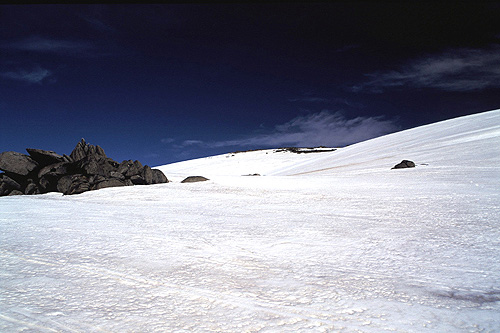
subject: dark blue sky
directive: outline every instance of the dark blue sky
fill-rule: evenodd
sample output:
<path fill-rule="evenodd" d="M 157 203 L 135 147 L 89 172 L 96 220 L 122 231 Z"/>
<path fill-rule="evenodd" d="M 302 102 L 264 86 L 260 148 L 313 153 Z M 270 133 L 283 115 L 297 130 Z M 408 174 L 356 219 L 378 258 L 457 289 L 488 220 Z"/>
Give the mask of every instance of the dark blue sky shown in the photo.
<path fill-rule="evenodd" d="M 182 160 L 239 150 L 288 146 L 343 146 L 391 132 L 454 117 L 500 108 L 500 4 L 492 2 L 391 2 L 386 3 L 354 2 L 288 4 L 88 5 L 0 5 L 0 151 L 39 148 L 69 154 L 81 137 L 93 144 L 99 144 L 114 160 L 133 159 L 154 166 Z"/>

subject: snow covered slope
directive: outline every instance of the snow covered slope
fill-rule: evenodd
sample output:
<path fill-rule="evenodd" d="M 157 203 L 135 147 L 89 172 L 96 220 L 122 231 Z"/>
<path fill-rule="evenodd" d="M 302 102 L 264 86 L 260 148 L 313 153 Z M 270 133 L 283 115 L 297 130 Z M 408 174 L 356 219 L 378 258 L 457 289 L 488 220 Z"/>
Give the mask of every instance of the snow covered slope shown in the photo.
<path fill-rule="evenodd" d="M 444 170 L 479 168 L 496 168 L 500 159 L 500 112 L 497 110 L 449 120 L 383 136 L 347 147 L 327 156 L 320 156 L 306 164 L 298 166 L 292 166 L 285 171 L 281 170 L 274 174 L 284 174 L 288 175 L 314 173 L 318 175 L 330 175 L 342 172 L 366 172 L 383 171 L 404 159 L 412 160 L 418 165 L 427 165 L 432 168 L 439 168 Z"/>
<path fill-rule="evenodd" d="M 305 163 L 315 160 L 320 155 L 329 155 L 339 149 L 335 148 L 311 148 L 309 149 L 304 149 L 305 153 L 297 153 L 288 151 L 285 149 L 269 149 L 230 153 L 203 158 L 179 162 L 157 167 L 156 168 L 162 170 L 169 178 L 174 180 L 183 179 L 187 176 L 200 174 L 208 177 L 254 175 L 254 174 L 265 175 L 276 173 L 278 170 L 290 168 Z"/>
<path fill-rule="evenodd" d="M 294 175 L 314 173 L 316 175 L 337 175 L 348 172 L 361 173 L 370 173 L 386 170 L 404 159 L 414 160 L 418 165 L 427 165 L 437 168 L 445 168 L 494 167 L 500 156 L 500 112 L 496 110 L 449 120 L 383 136 L 329 152 L 298 154 L 287 152 L 279 152 L 279 149 L 260 150 L 241 153 L 231 153 L 170 164 L 158 167 L 164 174 L 182 177 L 193 174 L 205 174 L 212 177 L 223 176 L 237 176 L 258 173 L 262 175 Z"/>
<path fill-rule="evenodd" d="M 113 331 L 220 332 L 344 331 L 381 332 L 385 331 L 412 332 L 500 332 L 500 110 L 455 119 L 389 135 L 330 152 L 302 154 L 269 150 L 218 156 L 173 164 L 160 167 L 174 183 L 106 189 L 70 196 L 51 193 L 41 196 L 0 197 L 0 331 L 81 332 Z M 212 180 L 201 183 L 182 184 L 177 181 L 188 175 L 204 175 Z M 414 169 L 389 170 L 403 158 L 417 162 Z M 261 177 L 240 176 L 259 172 Z"/>

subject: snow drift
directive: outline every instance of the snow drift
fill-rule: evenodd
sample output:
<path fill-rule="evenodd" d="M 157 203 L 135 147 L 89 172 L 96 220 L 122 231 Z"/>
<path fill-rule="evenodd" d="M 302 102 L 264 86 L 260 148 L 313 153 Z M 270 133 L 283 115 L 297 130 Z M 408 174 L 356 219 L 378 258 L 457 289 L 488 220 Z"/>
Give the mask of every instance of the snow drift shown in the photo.
<path fill-rule="evenodd" d="M 314 154 L 298 154 L 268 150 L 222 155 L 158 167 L 174 182 L 143 187 L 110 188 L 69 197 L 55 193 L 33 196 L 0 198 L 0 331 L 7 331 L 213 331 L 236 332 L 284 331 L 500 331 L 500 186 L 500 109 L 450 120 L 388 135 L 333 151 Z M 179 180 L 192 175 L 206 176 L 210 181 L 182 185 Z M 411 169 L 390 170 L 403 159 L 413 160 L 417 166 Z M 241 176 L 257 173 L 263 176 Z"/>

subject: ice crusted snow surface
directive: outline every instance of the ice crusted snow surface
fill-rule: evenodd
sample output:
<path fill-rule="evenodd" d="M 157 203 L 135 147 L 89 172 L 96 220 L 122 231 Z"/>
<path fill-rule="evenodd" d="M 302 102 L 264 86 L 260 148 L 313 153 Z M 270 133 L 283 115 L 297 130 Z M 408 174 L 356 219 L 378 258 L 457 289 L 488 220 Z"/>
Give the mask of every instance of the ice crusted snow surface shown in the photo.
<path fill-rule="evenodd" d="M 312 154 L 275 153 L 271 150 L 225 155 L 173 164 L 161 167 L 175 183 L 107 189 L 70 196 L 51 194 L 0 198 L 0 332 L 196 331 L 249 332 L 304 331 L 500 332 L 500 111 L 492 111 L 421 127 L 382 137 L 331 152 Z M 181 184 L 177 181 L 188 175 L 201 175 L 210 178 L 206 183 Z M 403 159 L 413 160 L 418 166 L 412 169 L 389 170 Z M 242 177 L 259 172 L 262 177 Z"/>

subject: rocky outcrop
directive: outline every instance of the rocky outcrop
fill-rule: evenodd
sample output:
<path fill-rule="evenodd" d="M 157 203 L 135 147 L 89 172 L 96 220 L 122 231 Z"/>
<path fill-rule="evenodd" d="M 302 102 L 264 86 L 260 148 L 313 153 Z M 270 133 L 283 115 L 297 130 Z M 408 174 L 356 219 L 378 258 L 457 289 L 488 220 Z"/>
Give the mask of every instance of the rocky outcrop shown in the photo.
<path fill-rule="evenodd" d="M 38 167 L 38 163 L 30 157 L 24 154 L 19 153 L 11 151 L 7 151 L 0 154 L 0 170 L 23 176 L 27 175 L 31 172 Z"/>
<path fill-rule="evenodd" d="M 76 146 L 70 155 L 60 155 L 52 151 L 27 148 L 29 155 L 13 152 L 5 152 L 0 155 L 0 170 L 5 172 L 0 174 L 0 196 L 27 194 L 37 194 L 51 192 L 60 192 L 66 194 L 77 194 L 92 190 L 96 190 L 108 187 L 168 183 L 167 177 L 159 170 L 144 166 L 138 161 L 127 160 L 119 163 L 108 157 L 101 147 L 88 144 L 83 138 Z"/>
<path fill-rule="evenodd" d="M 41 167 L 53 164 L 64 161 L 64 157 L 52 151 L 48 151 L 44 150 L 27 148 L 28 149 L 26 149 L 32 159 L 38 163 Z"/>
<path fill-rule="evenodd" d="M 181 181 L 181 183 L 185 183 L 200 182 L 210 180 L 202 176 L 190 176 Z"/>
<path fill-rule="evenodd" d="M 403 161 L 393 167 L 392 169 L 410 168 L 411 168 L 415 167 L 415 163 L 413 161 L 407 160 L 403 160 Z"/>

